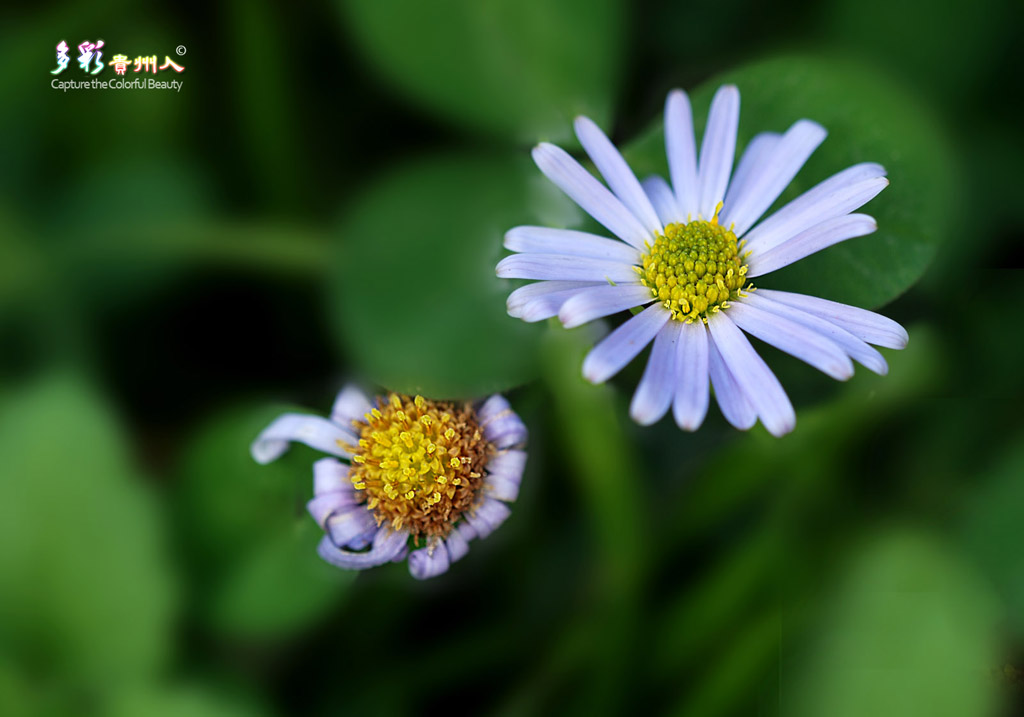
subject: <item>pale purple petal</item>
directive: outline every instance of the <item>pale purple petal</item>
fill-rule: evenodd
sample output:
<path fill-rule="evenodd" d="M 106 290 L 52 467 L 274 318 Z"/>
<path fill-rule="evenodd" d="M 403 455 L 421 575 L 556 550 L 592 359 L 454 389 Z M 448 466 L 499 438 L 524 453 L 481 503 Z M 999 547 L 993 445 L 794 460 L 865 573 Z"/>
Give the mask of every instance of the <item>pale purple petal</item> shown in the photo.
<path fill-rule="evenodd" d="M 652 340 L 671 317 L 671 313 L 660 304 L 654 304 L 631 318 L 602 340 L 586 357 L 583 364 L 583 376 L 592 383 L 601 383 L 609 379 L 625 366 Z"/>
<path fill-rule="evenodd" d="M 661 176 L 651 175 L 643 181 L 642 186 L 655 209 L 663 228 L 671 223 L 686 222 L 686 217 L 679 207 L 675 196 L 668 184 Z"/>
<path fill-rule="evenodd" d="M 526 451 L 512 450 L 499 452 L 487 462 L 487 473 L 497 478 L 504 478 L 518 482 L 522 477 L 522 472 L 525 468 L 526 464 Z"/>
<path fill-rule="evenodd" d="M 737 326 L 750 334 L 816 368 L 835 379 L 845 381 L 853 375 L 853 365 L 846 353 L 834 342 L 801 324 L 745 303 L 742 298 L 730 305 L 728 316 Z"/>
<path fill-rule="evenodd" d="M 666 149 L 670 178 L 679 209 L 685 220 L 689 216 L 696 216 L 699 210 L 699 190 L 695 138 L 692 117 L 692 111 L 688 96 L 684 91 L 678 89 L 671 91 L 666 101 L 664 126 Z"/>
<path fill-rule="evenodd" d="M 768 298 L 817 316 L 837 325 L 868 343 L 894 349 L 904 349 L 908 341 L 908 334 L 900 324 L 882 315 L 863 309 L 811 296 L 788 292 L 761 289 L 761 294 Z"/>
<path fill-rule="evenodd" d="M 797 322 L 832 340 L 838 345 L 853 359 L 879 375 L 887 375 L 888 367 L 883 356 L 875 349 L 862 340 L 846 330 L 824 319 L 770 299 L 763 295 L 761 291 L 751 293 L 743 299 L 743 302 L 763 309 L 771 313 Z"/>
<path fill-rule="evenodd" d="M 392 560 L 405 550 L 409 535 L 408 531 L 395 531 L 386 525 L 379 528 L 368 551 L 362 552 L 354 552 L 339 548 L 332 543 L 331 538 L 325 535 L 318 545 L 318 553 L 324 560 L 337 566 L 348 569 L 364 569 L 383 564 Z"/>
<path fill-rule="evenodd" d="M 450 564 L 459 560 L 467 554 L 469 549 L 468 540 L 457 530 L 452 530 L 444 540 L 445 547 L 448 553 Z"/>
<path fill-rule="evenodd" d="M 758 167 L 758 171 L 746 180 L 746 187 L 726 217 L 723 209 L 723 224 L 727 226 L 734 224 L 733 230 L 737 236 L 742 236 L 767 210 L 794 178 L 810 156 L 826 137 L 827 131 L 816 123 L 806 120 L 798 120 L 775 145 L 768 161 Z"/>
<path fill-rule="evenodd" d="M 488 497 L 484 499 L 483 503 L 466 514 L 466 518 L 472 528 L 480 539 L 485 539 L 510 516 L 511 511 L 506 504 L 493 498 Z"/>
<path fill-rule="evenodd" d="M 322 458 L 313 463 L 314 487 L 314 495 L 318 496 L 325 494 L 339 492 L 351 492 L 353 488 L 349 473 L 349 466 L 333 458 Z"/>
<path fill-rule="evenodd" d="M 614 234 L 637 249 L 643 249 L 644 243 L 650 239 L 650 235 L 643 225 L 618 198 L 562 149 L 547 143 L 542 143 L 533 149 L 532 155 L 536 164 L 546 176 L 590 215 Z"/>
<path fill-rule="evenodd" d="M 668 410 L 672 402 L 677 377 L 676 356 L 678 339 L 682 322 L 671 320 L 657 333 L 649 360 L 631 402 L 630 415 L 639 425 L 650 425 L 660 420 Z"/>
<path fill-rule="evenodd" d="M 352 456 L 340 446 L 339 441 L 351 445 L 357 444 L 357 437 L 337 424 L 321 417 L 289 413 L 279 417 L 264 430 L 251 445 L 251 455 L 258 463 L 265 464 L 274 460 L 286 451 L 290 442 L 301 442 L 325 453 L 347 458 Z"/>
<path fill-rule="evenodd" d="M 325 528 L 333 543 L 339 547 L 343 547 L 355 539 L 374 530 L 377 526 L 372 514 L 363 504 L 352 508 L 334 513 L 327 518 Z"/>
<path fill-rule="evenodd" d="M 695 431 L 703 422 L 708 409 L 709 399 L 709 353 L 707 329 L 701 320 L 690 323 L 682 323 L 677 344 L 677 381 L 673 403 L 673 414 L 678 427 L 688 431 Z"/>
<path fill-rule="evenodd" d="M 324 529 L 327 522 L 331 515 L 343 511 L 350 510 L 358 505 L 350 493 L 339 491 L 338 492 L 328 493 L 316 496 L 307 502 L 307 510 L 320 527 Z M 366 512 L 364 507 L 358 506 L 359 510 Z"/>
<path fill-rule="evenodd" d="M 607 286 L 607 282 L 547 281 L 539 281 L 525 286 L 512 292 L 506 303 L 509 315 L 527 322 L 536 322 L 555 316 L 566 301 L 584 289 L 600 286 Z"/>
<path fill-rule="evenodd" d="M 772 435 L 781 436 L 791 431 L 795 426 L 795 415 L 792 405 L 778 380 L 742 333 L 731 320 L 726 312 L 720 311 L 711 314 L 708 320 L 708 326 L 724 362 L 765 427 Z"/>
<path fill-rule="evenodd" d="M 529 435 L 525 425 L 516 413 L 512 411 L 506 399 L 499 394 L 495 394 L 486 401 L 477 412 L 477 418 L 485 439 L 496 447 L 500 449 L 524 443 Z"/>
<path fill-rule="evenodd" d="M 539 280 L 556 280 L 635 283 L 638 275 L 629 263 L 574 256 L 549 254 L 515 254 L 501 260 L 496 268 L 497 277 Z"/>
<path fill-rule="evenodd" d="M 861 214 L 848 214 L 825 221 L 806 230 L 772 249 L 762 252 L 753 252 L 748 262 L 748 277 L 764 275 L 795 262 L 828 247 L 843 241 L 873 233 L 877 228 L 877 224 L 872 217 Z"/>
<path fill-rule="evenodd" d="M 352 426 L 352 422 L 365 423 L 365 414 L 370 412 L 372 407 L 368 398 L 357 386 L 349 384 L 345 386 L 337 397 L 331 411 L 331 419 L 336 423 L 354 432 L 356 428 Z"/>
<path fill-rule="evenodd" d="M 726 420 L 737 429 L 748 430 L 756 423 L 757 415 L 755 410 L 725 363 L 709 331 L 706 335 L 708 339 L 709 376 L 715 393 L 716 400 Z"/>
<path fill-rule="evenodd" d="M 618 240 L 580 231 L 531 226 L 518 226 L 505 233 L 504 247 L 516 252 L 588 257 L 598 259 L 636 264 L 641 263 L 642 253 L 635 248 Z"/>
<path fill-rule="evenodd" d="M 650 289 L 642 285 L 609 285 L 591 288 L 581 291 L 566 301 L 558 312 L 559 319 L 566 328 L 576 327 L 598 318 L 650 303 L 655 300 Z"/>
<path fill-rule="evenodd" d="M 591 120 L 583 115 L 575 119 L 575 132 L 581 144 L 613 192 L 651 234 L 661 230 L 661 224 L 656 213 L 636 177 L 617 149 L 598 126 Z"/>
<path fill-rule="evenodd" d="M 760 223 L 745 236 L 746 248 L 755 253 L 764 253 L 805 230 L 826 220 L 852 212 L 867 202 L 889 185 L 881 166 L 869 163 L 849 168 L 814 187 L 790 202 Z"/>
<path fill-rule="evenodd" d="M 750 178 L 759 176 L 766 170 L 766 166 L 770 161 L 774 147 L 781 138 L 780 133 L 770 132 L 764 132 L 757 135 L 749 142 L 742 155 L 728 187 L 720 219 L 723 226 L 729 226 L 729 217 L 748 188 Z"/>
<path fill-rule="evenodd" d="M 450 565 L 450 559 L 447 549 L 439 540 L 426 547 L 412 551 L 408 557 L 408 564 L 410 573 L 414 578 L 422 580 L 431 578 L 442 574 L 448 570 Z"/>
<path fill-rule="evenodd" d="M 700 197 L 698 211 L 703 218 L 709 220 L 714 215 L 717 204 L 724 199 L 734 159 L 740 104 L 740 96 L 737 88 L 732 85 L 724 85 L 717 91 L 712 102 L 701 148 L 699 170 Z"/>

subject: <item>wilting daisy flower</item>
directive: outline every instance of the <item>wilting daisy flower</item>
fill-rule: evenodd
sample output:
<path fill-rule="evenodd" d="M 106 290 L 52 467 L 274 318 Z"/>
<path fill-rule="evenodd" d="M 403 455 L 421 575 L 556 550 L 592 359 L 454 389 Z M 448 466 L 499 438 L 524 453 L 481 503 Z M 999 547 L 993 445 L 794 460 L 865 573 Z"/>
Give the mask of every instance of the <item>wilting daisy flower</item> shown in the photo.
<path fill-rule="evenodd" d="M 709 380 L 725 418 L 738 429 L 748 429 L 759 419 L 771 434 L 784 435 L 796 425 L 793 408 L 779 382 L 742 332 L 765 341 L 842 381 L 853 375 L 852 359 L 881 375 L 888 371 L 884 357 L 868 344 L 903 349 L 909 337 L 901 325 L 876 313 L 807 295 L 755 288 L 751 281 L 843 240 L 872 233 L 878 226 L 870 216 L 852 213 L 889 185 L 882 166 L 872 163 L 857 164 L 822 182 L 758 223 L 827 134 L 819 124 L 801 119 L 783 134 L 767 132 L 754 137 L 732 173 L 740 100 L 736 86 L 722 86 L 713 99 L 698 161 L 689 98 L 680 89 L 669 94 L 665 112 L 665 138 L 671 185 L 656 175 L 640 183 L 615 147 L 591 120 L 579 116 L 574 126 L 580 142 L 607 183 L 607 188 L 562 149 L 544 142 L 533 150 L 534 161 L 545 175 L 618 239 L 576 231 L 530 226 L 515 227 L 506 234 L 504 246 L 518 253 L 499 262 L 499 277 L 539 280 L 514 291 L 508 298 L 508 314 L 531 322 L 555 316 L 568 328 L 605 316 L 647 305 L 600 342 L 584 360 L 583 375 L 594 384 L 604 382 L 623 368 L 653 339 L 653 350 L 631 405 L 632 418 L 644 425 L 658 421 L 670 407 L 681 428 L 695 431 L 704 421 L 709 401 Z"/>
<path fill-rule="evenodd" d="M 408 558 L 410 573 L 419 580 L 439 575 L 467 553 L 469 540 L 486 537 L 511 514 L 507 504 L 516 500 L 526 459 L 522 446 L 527 438 L 527 429 L 502 396 L 496 394 L 479 404 L 439 402 L 390 394 L 371 403 L 361 391 L 349 385 L 337 397 L 329 419 L 299 414 L 283 414 L 259 435 L 250 448 L 255 461 L 266 464 L 285 452 L 290 441 L 298 441 L 339 458 L 324 458 L 313 464 L 314 496 L 306 506 L 326 534 L 317 548 L 322 558 L 342 568 L 363 569 Z"/>

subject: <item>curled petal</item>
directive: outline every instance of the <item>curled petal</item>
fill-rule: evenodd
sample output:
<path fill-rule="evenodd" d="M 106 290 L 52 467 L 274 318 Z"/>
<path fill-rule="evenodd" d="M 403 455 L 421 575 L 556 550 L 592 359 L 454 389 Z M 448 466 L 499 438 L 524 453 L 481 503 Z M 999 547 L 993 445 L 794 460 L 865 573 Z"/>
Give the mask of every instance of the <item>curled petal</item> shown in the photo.
<path fill-rule="evenodd" d="M 450 557 L 446 548 L 439 540 L 424 548 L 412 551 L 408 557 L 408 564 L 410 573 L 414 578 L 422 580 L 435 577 L 447 571 L 450 565 Z"/>
<path fill-rule="evenodd" d="M 378 529 L 369 550 L 364 552 L 356 552 L 336 547 L 329 537 L 325 535 L 318 545 L 318 554 L 326 561 L 341 568 L 362 570 L 389 562 L 405 550 L 409 536 L 408 531 L 393 531 L 390 526 L 385 525 Z"/>
<path fill-rule="evenodd" d="M 290 413 L 279 417 L 258 436 L 251 446 L 251 454 L 258 463 L 265 464 L 275 460 L 287 450 L 289 442 L 298 441 L 318 450 L 338 456 L 347 458 L 352 456 L 340 446 L 341 442 L 351 446 L 357 442 L 357 438 L 350 432 L 333 422 L 321 417 Z"/>

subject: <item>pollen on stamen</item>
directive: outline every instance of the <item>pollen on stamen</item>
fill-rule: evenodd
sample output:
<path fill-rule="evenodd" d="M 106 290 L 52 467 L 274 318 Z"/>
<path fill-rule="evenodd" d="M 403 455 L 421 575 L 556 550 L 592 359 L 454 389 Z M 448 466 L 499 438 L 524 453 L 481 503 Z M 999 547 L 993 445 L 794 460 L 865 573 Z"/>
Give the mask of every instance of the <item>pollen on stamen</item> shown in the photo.
<path fill-rule="evenodd" d="M 747 270 L 745 262 L 747 256 L 732 230 L 719 224 L 718 217 L 722 206 L 720 202 L 711 221 L 697 220 L 684 224 L 674 223 L 668 224 L 643 257 L 642 266 L 636 267 L 642 284 L 651 289 L 652 295 L 671 311 L 674 319 L 689 323 L 698 319 L 706 321 L 707 315 L 726 307 L 726 302 L 739 296 L 744 289 Z"/>
<path fill-rule="evenodd" d="M 365 495 L 366 505 L 373 513 L 378 525 L 389 523 L 397 529 L 408 529 L 414 539 L 446 536 L 460 517 L 475 504 L 482 482 L 482 469 L 493 448 L 482 435 L 471 405 L 433 402 L 418 396 L 414 398 L 391 394 L 365 415 L 365 421 L 353 423 L 360 436 L 358 447 L 352 447 L 353 459 L 350 475 L 354 487 Z"/>

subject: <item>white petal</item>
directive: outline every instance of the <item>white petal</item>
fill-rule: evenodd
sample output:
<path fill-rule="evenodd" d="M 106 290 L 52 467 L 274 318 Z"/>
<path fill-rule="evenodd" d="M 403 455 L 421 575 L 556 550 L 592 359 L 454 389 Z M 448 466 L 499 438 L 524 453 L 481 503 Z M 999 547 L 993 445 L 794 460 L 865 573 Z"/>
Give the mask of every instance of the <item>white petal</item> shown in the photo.
<path fill-rule="evenodd" d="M 533 150 L 532 155 L 536 164 L 546 176 L 591 216 L 617 236 L 638 249 L 642 249 L 650 236 L 645 228 L 626 206 L 564 150 L 547 143 L 542 143 Z"/>
<path fill-rule="evenodd" d="M 343 427 L 354 429 L 352 422 L 364 422 L 364 417 L 366 413 L 370 412 L 372 407 L 366 395 L 355 385 L 349 384 L 344 387 L 337 397 L 331 411 L 331 419 Z"/>
<path fill-rule="evenodd" d="M 504 246 L 512 251 L 539 254 L 554 254 L 577 256 L 639 264 L 642 256 L 641 252 L 620 241 L 580 231 L 531 226 L 518 226 L 505 233 Z"/>
<path fill-rule="evenodd" d="M 601 283 L 593 282 L 569 282 L 543 281 L 526 287 L 550 284 L 578 284 L 578 287 L 540 293 L 534 297 L 524 301 L 518 301 L 514 307 L 511 303 L 513 296 L 509 297 L 508 308 L 508 313 L 512 316 L 527 322 L 535 322 L 555 316 L 566 301 L 587 288 L 609 286 L 606 282 Z"/>
<path fill-rule="evenodd" d="M 774 147 L 781 138 L 780 133 L 764 132 L 755 136 L 747 145 L 738 163 L 737 167 L 729 184 L 720 218 L 723 225 L 728 226 L 730 222 L 729 218 L 743 194 L 748 187 L 751 177 L 756 177 L 766 170 L 766 166 L 770 161 Z"/>
<path fill-rule="evenodd" d="M 766 162 L 758 166 L 756 171 L 747 179 L 744 191 L 737 198 L 727 217 L 723 208 L 723 224 L 727 226 L 734 224 L 733 230 L 737 236 L 742 236 L 766 211 L 793 179 L 813 152 L 827 136 L 826 130 L 816 123 L 806 120 L 800 120 L 793 125 L 774 146 Z"/>
<path fill-rule="evenodd" d="M 877 230 L 877 224 L 872 217 L 861 214 L 848 214 L 824 221 L 800 233 L 792 238 L 765 252 L 753 252 L 748 262 L 748 277 L 761 276 L 788 265 L 828 247 L 849 239 L 869 234 Z"/>
<path fill-rule="evenodd" d="M 853 365 L 846 353 L 834 342 L 801 324 L 745 303 L 742 299 L 733 302 L 728 311 L 728 317 L 740 328 L 767 343 L 803 361 L 838 380 L 845 381 L 853 375 Z"/>
<path fill-rule="evenodd" d="M 695 431 L 703 422 L 708 409 L 709 399 L 709 355 L 707 330 L 702 321 L 696 321 L 688 324 L 682 322 L 677 345 L 677 382 L 673 404 L 673 414 L 678 427 L 688 431 Z"/>
<path fill-rule="evenodd" d="M 252 457 L 259 463 L 266 464 L 276 459 L 287 450 L 289 442 L 298 441 L 323 452 L 347 458 L 352 455 L 339 446 L 339 441 L 353 446 L 358 440 L 355 435 L 329 420 L 320 417 L 297 414 L 285 414 L 279 417 L 258 436 L 251 446 Z"/>
<path fill-rule="evenodd" d="M 692 110 L 687 94 L 681 90 L 673 90 L 668 97 L 665 110 L 665 135 L 666 149 L 671 181 L 678 205 L 684 219 L 689 215 L 695 216 L 699 210 L 699 192 L 695 140 L 692 117 Z"/>
<path fill-rule="evenodd" d="M 583 376 L 592 383 L 602 383 L 614 375 L 633 359 L 655 336 L 671 317 L 671 313 L 660 304 L 654 304 L 631 318 L 602 340 L 586 357 L 583 364 Z"/>
<path fill-rule="evenodd" d="M 768 298 L 759 290 L 744 297 L 743 302 L 801 324 L 832 340 L 838 345 L 853 359 L 879 375 L 887 375 L 888 367 L 883 356 L 864 341 L 846 330 L 824 319 Z"/>
<path fill-rule="evenodd" d="M 685 214 L 680 210 L 675 196 L 668 184 L 662 177 L 653 174 L 643 181 L 642 186 L 656 211 L 663 227 L 674 222 L 685 222 Z"/>
<path fill-rule="evenodd" d="M 649 360 L 631 402 L 630 415 L 639 425 L 650 425 L 661 419 L 671 405 L 677 376 L 676 363 L 677 341 L 682 323 L 678 321 L 669 321 L 656 336 Z"/>
<path fill-rule="evenodd" d="M 826 220 L 854 211 L 882 191 L 888 184 L 881 165 L 867 163 L 849 168 L 822 182 L 790 202 L 760 223 L 745 236 L 747 249 L 757 252 L 766 252 L 802 231 Z"/>
<path fill-rule="evenodd" d="M 712 336 L 707 332 L 708 341 L 709 375 L 715 393 L 715 397 L 725 419 L 736 428 L 742 430 L 747 430 L 755 424 L 757 419 L 756 412 L 722 358 Z"/>
<path fill-rule="evenodd" d="M 408 531 L 394 531 L 388 526 L 383 526 L 377 531 L 370 550 L 363 552 L 353 552 L 339 548 L 332 543 L 330 538 L 326 536 L 321 540 L 318 546 L 318 554 L 326 561 L 343 568 L 350 569 L 364 569 L 383 564 L 393 559 L 405 549 L 409 535 Z"/>
<path fill-rule="evenodd" d="M 868 343 L 894 349 L 904 349 L 908 341 L 908 334 L 900 324 L 882 315 L 863 309 L 803 294 L 761 289 L 762 295 L 768 298 L 817 316 L 837 325 Z"/>
<path fill-rule="evenodd" d="M 575 119 L 575 132 L 581 144 L 613 192 L 651 234 L 660 231 L 661 224 L 655 211 L 636 177 L 620 153 L 597 125 L 587 117 L 581 116 Z"/>
<path fill-rule="evenodd" d="M 700 199 L 697 212 L 705 219 L 710 219 L 714 214 L 717 204 L 724 199 L 734 159 L 740 104 L 739 90 L 733 84 L 720 87 L 712 102 L 701 148 L 699 170 Z"/>
<path fill-rule="evenodd" d="M 650 288 L 640 285 L 606 285 L 582 290 L 564 303 L 558 313 L 559 319 L 566 328 L 573 328 L 598 318 L 650 303 L 654 300 Z"/>
<path fill-rule="evenodd" d="M 550 254 L 515 254 L 501 260 L 496 268 L 497 276 L 503 278 L 607 282 L 611 281 L 624 283 L 635 282 L 638 276 L 632 265 L 628 263 L 573 256 Z"/>
<path fill-rule="evenodd" d="M 773 436 L 781 436 L 791 431 L 795 426 L 795 412 L 780 383 L 743 334 L 730 319 L 726 312 L 721 311 L 711 314 L 708 320 L 708 327 L 724 362 L 765 427 Z"/>

